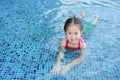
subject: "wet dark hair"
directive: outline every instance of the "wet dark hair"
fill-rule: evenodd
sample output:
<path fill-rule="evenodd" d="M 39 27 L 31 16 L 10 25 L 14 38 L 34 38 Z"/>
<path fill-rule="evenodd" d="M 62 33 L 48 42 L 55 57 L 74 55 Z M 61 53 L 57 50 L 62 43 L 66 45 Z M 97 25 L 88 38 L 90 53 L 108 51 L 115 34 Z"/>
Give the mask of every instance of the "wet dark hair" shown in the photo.
<path fill-rule="evenodd" d="M 67 28 L 70 24 L 74 24 L 79 25 L 80 30 L 82 33 L 82 27 L 83 29 L 82 23 L 80 18 L 76 18 L 74 15 L 72 18 L 69 18 L 65 21 L 64 30 L 66 33 Z"/>

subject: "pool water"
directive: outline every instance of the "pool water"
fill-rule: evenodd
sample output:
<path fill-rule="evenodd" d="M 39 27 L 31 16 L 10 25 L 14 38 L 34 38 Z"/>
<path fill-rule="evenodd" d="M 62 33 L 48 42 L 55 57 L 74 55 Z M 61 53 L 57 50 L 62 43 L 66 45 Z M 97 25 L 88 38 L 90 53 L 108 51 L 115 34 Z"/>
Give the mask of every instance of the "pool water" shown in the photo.
<path fill-rule="evenodd" d="M 85 0 L 1 0 L 0 3 L 0 80 L 120 80 L 120 34 L 119 36 L 120 28 L 120 1 L 118 0 L 105 0 L 107 1 L 102 0 L 96 1 L 98 0 L 89 0 L 83 1 Z M 58 54 L 59 50 L 59 44 L 61 40 L 65 37 L 63 29 L 64 23 L 67 18 L 72 16 L 75 15 L 79 17 L 79 16 L 81 12 L 85 12 L 87 16 L 83 19 L 90 22 L 91 22 L 96 14 L 99 15 L 99 20 L 96 26 L 89 33 L 85 34 L 84 33 L 87 45 L 87 51 L 86 56 L 84 61 L 78 65 L 74 67 L 67 73 L 63 75 L 54 75 L 50 73 L 51 68 L 52 69 L 56 62 L 56 58 Z M 66 51 L 65 57 L 63 63 L 65 64 L 69 62 L 75 58 L 79 55 L 79 51 Z"/>

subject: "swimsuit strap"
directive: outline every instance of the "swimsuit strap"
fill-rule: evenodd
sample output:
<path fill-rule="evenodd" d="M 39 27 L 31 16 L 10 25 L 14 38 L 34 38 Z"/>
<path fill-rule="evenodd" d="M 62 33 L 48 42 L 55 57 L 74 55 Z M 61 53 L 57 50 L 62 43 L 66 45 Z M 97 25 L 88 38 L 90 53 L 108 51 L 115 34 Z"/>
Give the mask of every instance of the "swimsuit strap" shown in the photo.
<path fill-rule="evenodd" d="M 65 48 L 68 48 L 68 40 L 66 40 L 66 43 Z"/>
<path fill-rule="evenodd" d="M 78 39 L 83 43 L 85 42 L 83 38 Z"/>
<path fill-rule="evenodd" d="M 80 41 L 83 43 L 86 41 L 83 39 L 83 35 L 80 36 Z"/>
<path fill-rule="evenodd" d="M 80 40 L 79 38 L 78 47 L 77 49 L 80 49 Z"/>

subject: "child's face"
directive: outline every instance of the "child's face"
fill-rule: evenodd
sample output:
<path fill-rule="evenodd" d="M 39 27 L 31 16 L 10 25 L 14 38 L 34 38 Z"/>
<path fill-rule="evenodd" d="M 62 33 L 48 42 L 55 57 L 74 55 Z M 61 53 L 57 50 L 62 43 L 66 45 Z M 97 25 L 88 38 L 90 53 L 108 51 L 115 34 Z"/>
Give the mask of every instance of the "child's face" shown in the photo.
<path fill-rule="evenodd" d="M 82 33 L 81 32 L 78 25 L 72 24 L 68 26 L 66 32 L 66 36 L 68 40 L 71 44 L 77 44 L 80 37 Z"/>

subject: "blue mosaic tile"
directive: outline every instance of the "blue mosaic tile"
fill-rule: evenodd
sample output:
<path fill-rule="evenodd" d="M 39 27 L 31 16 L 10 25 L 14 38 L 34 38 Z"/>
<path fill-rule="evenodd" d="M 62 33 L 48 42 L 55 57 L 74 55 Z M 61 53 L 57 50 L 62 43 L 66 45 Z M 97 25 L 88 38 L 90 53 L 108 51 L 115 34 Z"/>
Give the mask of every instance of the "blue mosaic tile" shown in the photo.
<path fill-rule="evenodd" d="M 93 1 L 91 2 L 82 0 L 81 2 L 78 0 L 74 1 L 60 0 L 33 0 L 1 0 L 0 3 L 0 80 L 119 80 L 120 78 L 120 56 L 119 52 L 120 46 L 120 36 L 119 34 L 120 30 L 120 26 L 118 22 L 120 19 L 119 14 L 120 14 L 118 6 L 119 6 L 119 2 L 117 1 L 103 1 L 105 0 L 97 1 Z M 84 34 L 86 40 L 87 46 L 87 52 L 85 60 L 81 63 L 72 68 L 69 72 L 63 75 L 54 75 L 49 71 L 52 69 L 56 62 L 56 58 L 58 54 L 59 50 L 59 44 L 61 40 L 65 37 L 63 29 L 64 23 L 64 22 L 67 18 L 77 14 L 77 17 L 83 11 L 87 13 L 85 20 L 91 21 L 92 17 L 93 17 L 93 13 L 98 14 L 99 14 L 100 18 L 95 28 L 86 34 Z M 79 51 L 69 51 L 69 50 L 64 53 L 66 53 L 62 62 L 62 66 L 70 62 L 74 59 L 79 55 Z M 102 9 L 103 11 L 100 10 Z"/>

